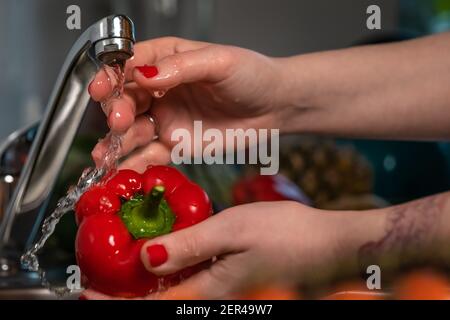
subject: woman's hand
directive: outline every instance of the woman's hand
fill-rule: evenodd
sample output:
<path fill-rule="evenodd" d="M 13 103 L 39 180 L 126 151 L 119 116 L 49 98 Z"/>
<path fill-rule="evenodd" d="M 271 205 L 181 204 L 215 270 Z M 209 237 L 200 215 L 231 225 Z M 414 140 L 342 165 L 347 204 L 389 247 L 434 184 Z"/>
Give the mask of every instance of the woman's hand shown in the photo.
<path fill-rule="evenodd" d="M 450 193 L 444 193 L 397 206 L 367 211 L 342 211 L 336 212 L 319 210 L 288 201 L 278 202 L 262 202 L 233 207 L 222 212 L 194 226 L 150 240 L 142 248 L 141 255 L 143 263 L 149 271 L 159 275 L 169 274 L 213 257 L 218 259 L 208 268 L 163 293 L 148 295 L 148 299 L 163 298 L 169 299 L 186 298 L 234 298 L 236 293 L 240 293 L 259 284 L 271 284 L 285 281 L 289 284 L 301 283 L 302 274 L 321 266 L 333 268 L 340 259 L 345 259 L 347 267 L 351 262 L 356 267 L 365 270 L 367 266 L 381 263 L 378 257 L 389 254 L 399 254 L 407 248 L 406 252 L 426 252 L 431 245 L 437 247 L 449 239 L 450 231 Z M 156 250 L 157 255 L 149 256 L 147 248 L 155 244 L 164 246 L 167 252 L 167 260 L 162 259 L 161 250 Z M 88 289 L 84 294 L 89 299 L 100 299 L 111 298 Z"/>
<path fill-rule="evenodd" d="M 216 128 L 223 131 L 227 128 L 281 128 L 282 117 L 279 112 L 283 97 L 284 84 L 280 60 L 267 57 L 252 51 L 235 47 L 219 45 L 173 38 L 161 38 L 136 44 L 134 57 L 127 62 L 125 72 L 126 83 L 123 96 L 119 99 L 114 99 L 105 107 L 111 132 L 124 134 L 122 155 L 136 151 L 123 165 L 141 172 L 150 163 L 169 163 L 169 153 L 175 142 L 171 141 L 171 133 L 178 128 L 186 128 L 192 132 L 194 120 L 203 120 L 203 129 Z M 100 71 L 91 84 L 89 91 L 94 100 L 102 101 L 112 94 L 113 86 L 105 71 Z M 107 149 L 107 138 L 96 146 L 92 153 L 94 160 L 99 163 Z M 148 115 L 152 116 L 159 128 L 157 133 Z M 159 137 L 158 142 L 152 142 L 156 133 Z"/>
<path fill-rule="evenodd" d="M 238 206 L 226 210 L 194 226 L 150 240 L 143 247 L 141 253 L 142 261 L 148 271 L 158 275 L 166 275 L 199 263 L 217 257 L 210 267 L 192 276 L 177 286 L 171 288 L 164 292 L 149 295 L 147 299 L 163 298 L 167 299 L 191 297 L 206 299 L 231 298 L 259 285 L 287 282 L 292 285 L 303 273 L 318 265 L 337 258 L 342 244 L 341 240 L 343 227 L 339 223 L 349 224 L 344 216 L 340 217 L 290 201 L 281 202 L 264 202 Z M 88 289 L 82 294 L 88 299 L 112 298 Z M 161 244 L 168 254 L 161 254 Z"/>

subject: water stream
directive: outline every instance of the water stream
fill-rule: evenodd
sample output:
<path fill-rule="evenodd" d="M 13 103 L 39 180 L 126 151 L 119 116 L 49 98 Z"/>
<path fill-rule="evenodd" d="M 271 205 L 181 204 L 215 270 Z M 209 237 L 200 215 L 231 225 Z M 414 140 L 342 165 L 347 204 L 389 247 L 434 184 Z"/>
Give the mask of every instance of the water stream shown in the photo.
<path fill-rule="evenodd" d="M 53 287 L 47 279 L 45 270 L 40 266 L 39 261 L 38 254 L 54 231 L 56 226 L 62 217 L 67 213 L 72 211 L 80 196 L 89 188 L 100 181 L 104 175 L 117 167 L 121 148 L 121 136 L 115 135 L 111 135 L 109 141 L 109 145 L 104 157 L 102 165 L 96 168 L 91 167 L 84 170 L 76 185 L 69 188 L 66 195 L 58 200 L 56 207 L 52 213 L 43 221 L 41 232 L 41 236 L 21 258 L 21 263 L 23 267 L 30 271 L 37 272 L 43 286 L 54 292 L 58 296 L 64 296 L 72 291 L 66 287 Z M 123 91 L 124 77 L 123 67 L 118 65 L 113 67 L 107 66 L 103 66 L 104 70 L 108 76 L 108 81 L 114 86 L 111 95 L 101 103 L 102 109 L 106 112 L 112 99 L 116 99 L 121 97 Z"/>

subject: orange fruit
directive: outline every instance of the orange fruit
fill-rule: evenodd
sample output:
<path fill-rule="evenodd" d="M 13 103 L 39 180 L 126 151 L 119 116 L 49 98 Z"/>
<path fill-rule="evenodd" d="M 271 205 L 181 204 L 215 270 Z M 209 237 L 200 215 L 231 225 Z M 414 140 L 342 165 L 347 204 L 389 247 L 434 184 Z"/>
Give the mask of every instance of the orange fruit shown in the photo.
<path fill-rule="evenodd" d="M 412 272 L 401 278 L 396 284 L 394 288 L 395 298 L 402 300 L 450 300 L 450 284 L 446 277 L 434 271 L 428 270 L 420 270 Z"/>

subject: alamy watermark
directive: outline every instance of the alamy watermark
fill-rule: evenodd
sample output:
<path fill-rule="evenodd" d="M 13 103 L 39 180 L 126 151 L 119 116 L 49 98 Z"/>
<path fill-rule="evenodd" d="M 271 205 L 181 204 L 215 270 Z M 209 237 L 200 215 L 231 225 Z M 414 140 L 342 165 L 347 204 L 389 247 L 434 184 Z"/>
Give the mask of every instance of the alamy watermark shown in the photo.
<path fill-rule="evenodd" d="M 380 290 L 381 288 L 381 268 L 377 265 L 369 265 L 366 270 L 368 277 L 366 280 L 366 285 L 369 290 Z"/>
<path fill-rule="evenodd" d="M 381 8 L 377 5 L 371 5 L 367 7 L 366 12 L 369 15 L 366 21 L 366 25 L 367 29 L 372 30 L 380 30 L 381 28 Z"/>
<path fill-rule="evenodd" d="M 66 13 L 69 15 L 66 20 L 66 25 L 67 29 L 72 30 L 80 30 L 81 28 L 81 8 L 77 5 L 69 5 L 66 10 Z"/>
<path fill-rule="evenodd" d="M 220 130 L 215 128 L 209 128 L 203 131 L 203 126 L 202 121 L 194 121 L 192 132 L 184 128 L 179 128 L 174 130 L 171 135 L 171 140 L 176 143 L 171 152 L 171 161 L 176 164 L 261 164 L 260 174 L 265 175 L 274 175 L 278 173 L 279 169 L 279 129 L 256 129 L 252 128 L 246 129 L 241 128 Z"/>
<path fill-rule="evenodd" d="M 80 290 L 82 289 L 81 282 L 81 271 L 78 265 L 69 265 L 66 269 L 66 273 L 69 274 L 69 275 L 66 281 L 66 285 L 69 290 L 73 291 Z"/>

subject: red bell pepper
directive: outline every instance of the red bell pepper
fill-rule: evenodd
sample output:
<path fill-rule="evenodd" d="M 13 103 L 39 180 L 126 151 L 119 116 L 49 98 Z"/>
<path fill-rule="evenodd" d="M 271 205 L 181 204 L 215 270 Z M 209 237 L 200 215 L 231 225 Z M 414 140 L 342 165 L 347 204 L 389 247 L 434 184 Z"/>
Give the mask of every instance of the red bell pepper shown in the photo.
<path fill-rule="evenodd" d="M 142 175 L 132 170 L 121 170 L 105 183 L 91 187 L 80 198 L 75 208 L 76 219 L 79 226 L 76 239 L 76 253 L 77 261 L 87 285 L 96 290 L 113 296 L 130 297 L 142 296 L 168 286 L 175 284 L 199 270 L 200 266 L 191 267 L 169 276 L 159 277 L 147 271 L 141 262 L 140 253 L 142 246 L 148 239 L 175 231 L 196 224 L 212 215 L 212 207 L 207 195 L 199 186 L 191 182 L 175 168 L 164 166 L 150 166 Z"/>
<path fill-rule="evenodd" d="M 261 201 L 280 201 L 287 200 L 296 201 L 308 205 L 312 204 L 305 194 L 301 191 L 299 187 L 279 173 L 278 175 L 256 175 L 245 177 L 240 180 L 233 186 L 232 193 L 233 204 L 236 205 Z"/>

